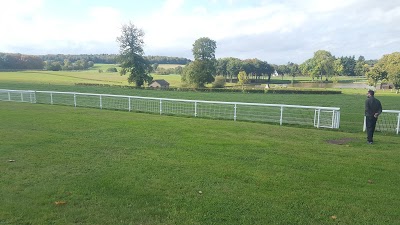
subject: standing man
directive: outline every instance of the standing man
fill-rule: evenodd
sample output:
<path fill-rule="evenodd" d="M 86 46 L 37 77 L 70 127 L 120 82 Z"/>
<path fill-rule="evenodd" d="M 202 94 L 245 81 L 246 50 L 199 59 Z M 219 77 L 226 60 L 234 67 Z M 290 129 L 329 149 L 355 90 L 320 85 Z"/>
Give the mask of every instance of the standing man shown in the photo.
<path fill-rule="evenodd" d="M 369 90 L 367 94 L 367 99 L 365 102 L 365 110 L 366 124 L 367 138 L 368 144 L 372 144 L 373 142 L 373 135 L 375 130 L 376 124 L 378 117 L 382 112 L 382 106 L 380 101 L 374 97 L 374 91 L 370 90 Z"/>

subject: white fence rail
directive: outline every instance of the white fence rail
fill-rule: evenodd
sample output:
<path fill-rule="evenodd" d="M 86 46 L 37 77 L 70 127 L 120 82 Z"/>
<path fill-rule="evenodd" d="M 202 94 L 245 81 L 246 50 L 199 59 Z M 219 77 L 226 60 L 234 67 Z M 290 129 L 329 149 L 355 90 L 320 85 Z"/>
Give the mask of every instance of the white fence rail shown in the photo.
<path fill-rule="evenodd" d="M 376 128 L 377 131 L 381 131 L 396 132 L 396 134 L 400 134 L 400 111 L 396 110 L 382 110 L 382 112 L 377 121 Z M 366 119 L 364 116 L 364 121 L 363 130 L 365 133 L 366 129 Z"/>
<path fill-rule="evenodd" d="M 338 129 L 340 124 L 340 108 L 291 105 L 232 102 L 208 101 L 159 98 L 132 96 L 100 94 L 68 92 L 38 91 L 10 90 L 0 89 L 0 101 L 12 101 L 63 105 L 67 105 L 77 107 L 85 107 L 144 112 L 171 115 L 176 115 L 217 119 L 228 119 L 244 121 L 266 122 L 284 124 L 295 124 L 311 126 L 319 128 L 325 128 Z"/>

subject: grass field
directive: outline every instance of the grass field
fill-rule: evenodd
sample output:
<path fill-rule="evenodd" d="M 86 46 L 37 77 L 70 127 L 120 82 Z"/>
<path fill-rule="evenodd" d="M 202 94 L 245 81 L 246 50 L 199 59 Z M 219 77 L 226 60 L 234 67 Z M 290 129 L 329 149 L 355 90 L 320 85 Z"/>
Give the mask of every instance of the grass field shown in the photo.
<path fill-rule="evenodd" d="M 8 102 L 0 102 L 0 200 L 0 224 L 399 224 L 400 179 L 400 140 L 398 136 L 377 134 L 375 145 L 365 145 L 365 134 L 279 126 L 264 124 L 173 117 L 127 112 Z M 329 143 L 330 140 L 338 140 L 348 138 L 348 143 L 338 145 Z"/>
<path fill-rule="evenodd" d="M 107 64 L 97 64 L 89 70 L 79 71 L 27 71 L 5 72 L 0 72 L 0 82 L 15 82 L 17 83 L 22 82 L 22 83 L 26 82 L 35 84 L 64 85 L 73 85 L 77 83 L 90 83 L 99 84 L 122 85 L 130 85 L 127 81 L 127 75 L 123 76 L 120 75 L 119 72 L 115 73 L 110 73 L 104 72 L 109 68 L 113 67 L 117 67 L 117 65 Z M 175 87 L 179 87 L 181 83 L 180 76 L 178 75 L 160 75 L 152 74 L 153 79 L 164 79 L 168 81 L 170 85 Z M 99 73 L 99 69 L 103 71 L 102 73 Z"/>
<path fill-rule="evenodd" d="M 125 84 L 126 78 L 119 75 L 86 71 L 82 72 L 67 72 L 25 71 L 25 72 L 0 72 L 0 88 L 83 92 L 187 99 L 288 104 L 337 107 L 341 107 L 341 128 L 337 131 L 320 129 L 280 126 L 267 124 L 187 118 L 127 112 L 8 102 L 0 102 L 0 224 L 400 224 L 400 213 L 397 208 L 400 197 L 400 167 L 399 136 L 391 133 L 376 133 L 375 145 L 366 145 L 362 127 L 365 90 L 343 90 L 343 95 L 306 95 L 180 92 L 155 90 L 141 90 L 124 88 L 75 86 L 75 83 L 98 83 Z M 385 109 L 400 110 L 400 95 L 379 91 L 377 95 Z M 331 144 L 332 140 L 344 140 L 343 144 Z M 110 65 L 98 65 L 105 71 Z"/>

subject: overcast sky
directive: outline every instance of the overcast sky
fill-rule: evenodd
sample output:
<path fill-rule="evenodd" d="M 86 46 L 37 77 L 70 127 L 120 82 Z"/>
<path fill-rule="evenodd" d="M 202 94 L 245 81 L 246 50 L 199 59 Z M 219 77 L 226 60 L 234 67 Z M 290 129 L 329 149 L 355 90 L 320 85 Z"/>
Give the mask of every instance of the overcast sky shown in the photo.
<path fill-rule="evenodd" d="M 121 26 L 130 22 L 145 31 L 145 54 L 193 58 L 191 50 L 195 40 L 201 37 L 209 37 L 217 42 L 216 58 L 235 57 L 242 59 L 256 58 L 277 64 L 285 64 L 289 62 L 301 63 L 312 57 L 314 52 L 321 49 L 329 51 L 337 57 L 344 56 L 363 56 L 367 59 L 379 59 L 385 54 L 400 51 L 400 0 L 383 1 L 379 0 L 257 0 L 98 0 L 0 0 L 0 52 L 16 52 L 26 54 L 96 54 L 101 53 L 116 54 L 119 48 L 115 38 L 121 34 Z"/>

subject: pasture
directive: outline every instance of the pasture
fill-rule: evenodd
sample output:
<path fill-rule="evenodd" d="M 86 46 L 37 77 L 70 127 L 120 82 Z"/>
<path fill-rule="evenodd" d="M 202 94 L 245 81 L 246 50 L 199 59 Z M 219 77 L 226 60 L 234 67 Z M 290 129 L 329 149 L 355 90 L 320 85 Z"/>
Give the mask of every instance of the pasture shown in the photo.
<path fill-rule="evenodd" d="M 20 89 L 66 91 L 207 100 L 291 104 L 336 107 L 342 108 L 340 131 L 268 124 L 165 116 L 139 113 L 0 101 L 0 200 L 0 224 L 339 224 L 400 224 L 400 213 L 397 206 L 400 199 L 399 172 L 400 168 L 399 135 L 377 132 L 374 145 L 365 145 L 365 135 L 362 131 L 363 109 L 366 90 L 343 90 L 343 95 L 306 95 L 180 92 L 156 90 L 143 90 L 124 88 L 75 86 L 74 83 L 89 83 L 126 82 L 126 78 L 116 74 L 81 72 L 59 72 L 55 75 L 32 71 L 0 73 L 0 89 Z M 377 96 L 381 101 L 385 109 L 400 109 L 399 96 L 391 92 L 378 92 Z"/>

